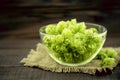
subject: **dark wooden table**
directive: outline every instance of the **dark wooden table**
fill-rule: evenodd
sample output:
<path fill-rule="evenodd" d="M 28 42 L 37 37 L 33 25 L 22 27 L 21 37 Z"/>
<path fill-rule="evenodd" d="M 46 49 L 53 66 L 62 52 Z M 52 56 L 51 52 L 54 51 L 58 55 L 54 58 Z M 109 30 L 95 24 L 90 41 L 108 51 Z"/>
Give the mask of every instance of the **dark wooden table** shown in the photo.
<path fill-rule="evenodd" d="M 20 64 L 20 60 L 25 57 L 26 57 L 29 52 L 31 48 L 35 48 L 37 43 L 41 41 L 38 39 L 32 39 L 34 40 L 26 39 L 27 40 L 21 39 L 23 40 L 0 40 L 0 80 L 120 80 L 120 75 L 119 77 L 120 71 L 120 65 L 119 65 L 114 69 L 112 74 L 105 75 L 99 76 L 95 76 L 87 74 L 79 73 L 59 73 L 47 71 L 45 71 L 41 69 L 36 68 L 24 67 L 23 64 Z M 113 37 L 115 38 L 107 38 L 105 45 L 105 46 L 114 47 L 119 47 L 120 45 L 120 40 L 119 36 L 118 38 Z"/>
<path fill-rule="evenodd" d="M 120 80 L 120 75 L 119 77 L 120 71 L 120 65 L 119 65 L 114 69 L 112 74 L 99 76 L 95 76 L 87 74 L 79 73 L 58 73 L 47 71 L 45 71 L 41 69 L 36 68 L 24 67 L 23 64 L 20 64 L 20 60 L 25 57 L 26 57 L 29 52 L 31 48 L 36 48 L 36 44 L 41 41 L 39 39 L 39 35 L 38 31 L 41 26 L 52 23 L 55 23 L 61 20 L 69 20 L 73 18 L 76 18 L 79 22 L 82 21 L 96 23 L 103 25 L 108 29 L 108 37 L 105 46 L 114 47 L 120 47 L 120 18 L 120 10 L 119 1 L 117 0 L 92 0 L 94 1 L 86 0 L 1 0 L 0 3 L 0 80 Z M 64 3 L 64 2 L 68 2 L 69 3 Z"/>

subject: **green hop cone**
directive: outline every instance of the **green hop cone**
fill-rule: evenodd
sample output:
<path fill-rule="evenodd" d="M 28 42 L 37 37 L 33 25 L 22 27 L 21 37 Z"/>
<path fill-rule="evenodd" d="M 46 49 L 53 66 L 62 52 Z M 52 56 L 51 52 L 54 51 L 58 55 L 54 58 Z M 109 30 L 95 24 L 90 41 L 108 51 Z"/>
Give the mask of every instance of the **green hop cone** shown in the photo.
<path fill-rule="evenodd" d="M 77 23 L 76 19 L 72 19 L 71 21 L 61 21 L 57 23 L 59 24 L 51 24 L 47 26 L 46 25 L 45 32 L 47 35 L 46 34 L 43 38 L 43 42 L 44 42 L 46 46 L 47 45 L 48 50 L 50 50 L 50 53 L 55 60 L 62 63 L 62 62 L 65 63 L 80 63 L 84 64 L 90 61 L 95 55 L 93 55 L 97 53 L 95 53 L 99 48 L 100 46 L 101 48 L 101 44 L 104 42 L 102 36 L 99 36 L 99 34 L 97 30 L 98 29 L 92 28 L 87 28 L 86 24 L 83 22 Z M 58 61 L 59 60 L 61 61 Z M 83 62 L 84 61 L 86 62 Z"/>
<path fill-rule="evenodd" d="M 115 59 L 113 58 L 106 58 L 102 60 L 101 65 L 101 66 L 106 67 L 110 66 L 114 66 L 115 62 Z"/>

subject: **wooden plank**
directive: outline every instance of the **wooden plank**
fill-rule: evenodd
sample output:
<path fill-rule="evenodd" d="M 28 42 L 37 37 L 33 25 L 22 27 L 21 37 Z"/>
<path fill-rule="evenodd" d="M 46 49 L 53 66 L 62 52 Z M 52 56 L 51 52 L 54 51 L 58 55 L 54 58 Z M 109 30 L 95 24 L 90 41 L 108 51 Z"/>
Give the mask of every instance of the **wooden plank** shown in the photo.
<path fill-rule="evenodd" d="M 0 67 L 0 80 L 120 80 L 120 75 L 119 77 L 120 72 L 120 68 L 118 66 L 111 75 L 98 76 L 94 76 L 86 74 L 80 73 L 58 73 L 47 71 L 45 71 L 41 69 L 26 67 Z"/>
<path fill-rule="evenodd" d="M 39 42 L 41 42 L 40 39 L 19 39 L 21 40 L 17 39 L 16 40 L 10 39 L 12 40 L 0 40 L 0 49 L 27 49 L 36 48 L 36 44 Z M 120 46 L 120 37 L 107 37 L 107 39 L 104 46 L 110 46 L 108 47 L 112 46 L 110 47 L 116 47 Z"/>
<path fill-rule="evenodd" d="M 79 11 L 92 10 L 96 10 L 103 11 L 101 10 L 105 11 L 118 10 L 120 9 L 120 7 L 110 6 L 108 6 L 108 5 L 104 7 L 99 4 L 92 4 L 90 5 L 81 3 L 77 4 L 62 4 L 64 3 L 60 4 L 55 3 L 57 4 L 46 4 L 44 3 L 42 4 L 38 3 L 40 4 L 37 4 L 33 5 L 35 4 L 29 5 L 18 5 L 20 4 L 16 5 L 4 5 L 0 7 L 2 8 L 0 8 L 2 12 L 1 12 L 3 16 L 4 14 L 15 16 L 15 15 L 22 16 L 36 16 L 40 17 L 41 16 L 45 16 L 47 14 L 64 14 L 68 13 L 69 14 L 70 12 Z"/>
<path fill-rule="evenodd" d="M 119 47 L 120 45 L 120 37 L 106 37 L 106 40 L 104 46 L 107 47 L 105 46 L 112 47 Z"/>
<path fill-rule="evenodd" d="M 21 49 L 19 48 L 28 49 L 35 48 L 37 43 L 40 42 L 40 39 L 32 39 L 34 40 L 30 39 L 32 40 L 28 39 L 29 40 L 25 39 L 27 40 L 0 40 L 0 49 L 18 49 L 16 48 Z"/>
<path fill-rule="evenodd" d="M 86 74 L 80 73 L 58 73 L 47 71 L 45 71 L 41 69 L 36 68 L 24 67 L 0 67 L 0 78 L 1 78 L 0 80 L 119 80 L 120 78 L 119 73 L 120 75 L 120 67 L 116 67 L 114 71 L 111 75 L 98 76 L 94 76 Z"/>
<path fill-rule="evenodd" d="M 48 80 L 47 77 L 48 76 L 50 76 L 46 74 L 48 73 L 44 73 L 46 72 L 38 69 L 29 68 L 27 67 L 28 68 L 24 67 L 0 67 L 0 80 L 44 80 L 45 77 L 47 80 Z"/>
<path fill-rule="evenodd" d="M 25 57 L 26 57 L 30 50 L 31 49 L 1 49 L 0 52 L 0 66 L 7 67 L 12 66 L 16 67 L 14 66 L 22 66 L 22 64 L 20 64 L 20 61 Z"/>

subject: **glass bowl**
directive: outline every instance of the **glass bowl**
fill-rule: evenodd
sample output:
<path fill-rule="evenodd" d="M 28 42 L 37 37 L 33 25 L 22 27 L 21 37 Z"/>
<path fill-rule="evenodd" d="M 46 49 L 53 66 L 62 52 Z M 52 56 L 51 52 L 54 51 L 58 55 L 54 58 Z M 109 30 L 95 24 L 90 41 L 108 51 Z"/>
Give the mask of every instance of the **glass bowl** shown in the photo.
<path fill-rule="evenodd" d="M 96 57 L 96 56 L 99 52 L 103 46 L 106 39 L 107 30 L 104 26 L 92 23 L 89 23 L 85 22 L 85 23 L 87 29 L 92 28 L 96 28 L 98 32 L 98 33 L 97 37 L 96 35 L 84 35 L 80 36 L 79 40 L 76 36 L 64 37 L 63 37 L 59 35 L 54 35 L 46 34 L 45 31 L 46 26 L 41 27 L 39 31 L 40 33 L 40 35 L 42 42 L 51 58 L 57 62 L 58 63 L 62 65 L 73 66 L 77 66 L 84 65 L 88 63 Z M 44 39 L 46 39 L 47 42 L 46 43 Z M 63 43 L 58 43 L 61 42 Z M 55 38 L 56 36 L 56 40 Z"/>

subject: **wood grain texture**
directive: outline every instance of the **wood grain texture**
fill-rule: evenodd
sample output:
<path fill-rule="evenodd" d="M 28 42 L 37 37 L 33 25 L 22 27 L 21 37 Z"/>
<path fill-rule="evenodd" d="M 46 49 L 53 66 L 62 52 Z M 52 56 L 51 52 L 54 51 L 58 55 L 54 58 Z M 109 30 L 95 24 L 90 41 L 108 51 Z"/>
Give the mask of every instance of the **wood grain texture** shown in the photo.
<path fill-rule="evenodd" d="M 20 64 L 20 60 L 26 56 L 29 52 L 31 48 L 35 48 L 36 43 L 40 42 L 38 41 L 40 40 L 0 40 L 0 80 L 120 80 L 120 75 L 119 77 L 120 71 L 120 65 L 119 65 L 114 69 L 112 74 L 110 74 L 99 76 L 94 76 L 86 74 L 80 73 L 58 73 L 47 71 L 45 71 L 41 69 L 36 68 L 24 67 L 23 64 Z M 120 45 L 120 38 L 108 38 L 106 42 L 106 46 L 110 46 L 119 47 Z M 105 73 L 103 72 L 102 72 L 103 74 Z M 98 75 L 100 74 L 98 73 L 97 73 Z"/>
<path fill-rule="evenodd" d="M 24 40 L 0 40 L 0 49 L 28 49 L 35 48 L 37 43 L 40 42 L 40 39 L 35 39 L 31 40 L 28 39 Z"/>
<path fill-rule="evenodd" d="M 120 74 L 120 70 L 118 66 L 116 69 L 115 69 L 113 74 L 112 75 L 96 76 L 89 75 L 80 73 L 56 73 L 48 71 L 45 71 L 40 69 L 25 67 L 7 67 L 9 68 L 4 67 L 0 67 L 0 76 L 1 80 L 118 80 L 120 79 L 119 74 Z"/>
<path fill-rule="evenodd" d="M 0 63 L 1 64 L 0 67 L 0 78 L 1 78 L 0 80 L 119 80 L 120 78 L 119 76 L 120 72 L 120 66 L 118 66 L 116 67 L 111 75 L 98 76 L 94 76 L 86 74 L 80 73 L 58 73 L 47 71 L 41 70 L 43 69 L 33 68 L 21 66 L 23 65 L 19 63 L 20 59 L 22 59 L 27 54 L 28 50 L 20 49 L 18 50 L 0 50 L 0 62 L 3 62 L 4 60 L 4 63 Z M 19 53 L 20 51 L 21 53 L 21 54 Z M 6 54 L 4 53 L 7 52 Z"/>

